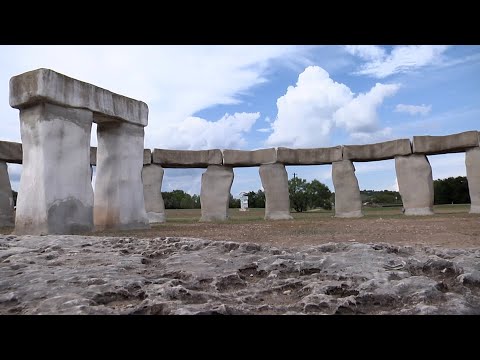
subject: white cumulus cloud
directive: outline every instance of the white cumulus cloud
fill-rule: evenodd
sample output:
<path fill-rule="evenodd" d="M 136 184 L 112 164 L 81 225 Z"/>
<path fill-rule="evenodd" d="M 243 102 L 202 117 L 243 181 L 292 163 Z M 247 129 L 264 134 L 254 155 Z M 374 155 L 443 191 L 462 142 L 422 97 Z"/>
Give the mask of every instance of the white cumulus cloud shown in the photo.
<path fill-rule="evenodd" d="M 421 105 L 413 105 L 397 104 L 395 110 L 395 112 L 402 112 L 407 113 L 411 115 L 421 114 L 422 115 L 427 115 L 431 110 L 432 106 L 423 104 Z"/>
<path fill-rule="evenodd" d="M 346 51 L 367 61 L 360 68 L 355 74 L 368 75 L 377 78 L 384 78 L 397 73 L 411 71 L 424 66 L 441 63 L 441 55 L 450 47 L 445 45 L 410 45 L 406 46 L 395 46 L 389 54 L 383 49 L 377 46 L 371 47 L 345 47 Z"/>
<path fill-rule="evenodd" d="M 242 113 L 226 114 L 217 121 L 211 121 L 198 117 L 188 117 L 180 122 L 171 124 L 156 135 L 161 145 L 156 147 L 175 149 L 191 150 L 198 149 L 229 148 L 237 149 L 245 147 L 248 143 L 244 135 L 249 132 L 256 121 L 260 117 L 260 113 Z"/>
<path fill-rule="evenodd" d="M 256 130 L 259 132 L 266 133 L 268 132 L 270 132 L 273 130 L 270 128 L 261 128 Z"/>
<path fill-rule="evenodd" d="M 376 45 L 346 45 L 345 50 L 351 54 L 358 56 L 366 60 L 373 60 L 382 59 L 386 54 L 385 50 L 381 47 Z"/>
<path fill-rule="evenodd" d="M 376 130 L 378 126 L 377 111 L 378 106 L 383 102 L 384 98 L 395 94 L 399 88 L 399 84 L 385 84 L 377 83 L 369 92 L 360 94 L 335 112 L 334 119 L 337 125 L 345 127 L 350 132 L 371 132 Z"/>
<path fill-rule="evenodd" d="M 329 136 L 335 126 L 343 128 L 352 134 L 365 134 L 379 132 L 377 110 L 382 103 L 385 97 L 392 96 L 399 88 L 399 84 L 382 84 L 378 83 L 369 91 L 356 96 L 347 85 L 333 81 L 325 70 L 317 66 L 309 66 L 301 73 L 295 86 L 289 86 L 286 93 L 277 100 L 278 115 L 271 125 L 273 131 L 266 141 L 267 146 L 316 147 L 329 145 Z"/>
<path fill-rule="evenodd" d="M 0 117 L 2 121 L 2 140 L 20 141 L 18 110 L 8 107 L 8 84 L 11 76 L 42 67 L 49 68 L 74 78 L 91 83 L 117 93 L 146 102 L 149 107 L 149 123 L 145 130 L 145 146 L 149 148 L 183 144 L 184 138 L 177 144 L 174 140 L 178 137 L 171 132 L 170 125 L 174 124 L 173 128 L 197 121 L 188 119 L 203 109 L 221 104 L 225 105 L 239 103 L 242 95 L 247 93 L 254 86 L 268 81 L 267 72 L 272 65 L 295 63 L 304 59 L 303 54 L 307 54 L 311 48 L 300 46 L 143 46 L 57 46 L 0 46 L 0 98 L 7 100 L 0 109 Z M 210 135 L 207 139 L 195 140 L 197 143 L 212 142 Z M 96 135 L 92 134 L 92 145 L 96 145 Z M 222 136 L 221 131 L 217 131 L 218 136 Z M 203 132 L 196 137 L 207 134 Z"/>

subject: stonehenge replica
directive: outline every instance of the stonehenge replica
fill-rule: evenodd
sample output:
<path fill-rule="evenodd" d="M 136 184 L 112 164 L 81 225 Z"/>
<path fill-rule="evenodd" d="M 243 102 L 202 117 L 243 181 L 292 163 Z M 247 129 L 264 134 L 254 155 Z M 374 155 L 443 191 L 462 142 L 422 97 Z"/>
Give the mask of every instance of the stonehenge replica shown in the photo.
<path fill-rule="evenodd" d="M 119 95 L 87 83 L 71 78 L 48 69 L 38 69 L 12 77 L 10 81 L 9 106 L 20 110 L 20 128 L 22 140 L 22 160 L 23 168 L 19 187 L 15 220 L 15 234 L 66 234 L 110 228 L 117 229 L 144 228 L 150 226 L 145 209 L 141 176 L 143 153 L 144 128 L 148 122 L 148 108 L 145 103 Z M 92 122 L 96 122 L 98 142 L 96 165 L 95 199 L 91 183 L 90 152 L 90 139 Z"/>
<path fill-rule="evenodd" d="M 144 129 L 148 124 L 148 106 L 144 102 L 132 99 L 47 69 L 38 69 L 12 77 L 10 81 L 9 105 L 19 110 L 20 127 L 22 143 L 0 141 L 0 226 L 15 226 L 14 234 L 69 234 L 107 229 L 148 229 L 151 223 L 161 223 L 167 221 L 161 191 L 164 168 L 204 168 L 201 184 L 201 221 L 223 221 L 228 219 L 228 205 L 235 167 L 259 167 L 259 175 L 266 195 L 265 220 L 282 220 L 291 219 L 286 165 L 332 165 L 332 178 L 335 190 L 335 217 L 362 217 L 362 204 L 354 163 L 395 159 L 395 168 L 405 215 L 433 215 L 433 180 L 428 155 L 465 152 L 465 163 L 471 201 L 470 213 L 480 213 L 480 162 L 479 131 L 470 131 L 444 136 L 414 136 L 413 141 L 402 139 L 363 145 L 340 145 L 335 147 L 295 149 L 281 147 L 248 151 L 227 149 L 194 150 L 144 149 Z M 12 192 L 6 163 L 23 164 L 18 193 L 16 211 L 13 206 Z M 90 147 L 91 126 L 94 121 L 97 125 L 98 147 Z M 95 190 L 91 185 L 93 166 L 96 166 Z"/>

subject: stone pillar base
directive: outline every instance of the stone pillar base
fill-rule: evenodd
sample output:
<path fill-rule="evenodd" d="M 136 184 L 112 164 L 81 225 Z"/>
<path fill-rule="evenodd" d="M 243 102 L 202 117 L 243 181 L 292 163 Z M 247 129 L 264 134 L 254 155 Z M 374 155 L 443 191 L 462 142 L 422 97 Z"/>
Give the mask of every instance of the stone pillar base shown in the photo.
<path fill-rule="evenodd" d="M 97 126 L 97 135 L 98 139 L 94 210 L 94 222 L 96 230 L 109 229 L 146 229 L 150 227 L 148 218 L 145 210 L 144 193 L 142 177 L 144 150 L 144 127 L 124 122 L 115 122 L 100 122 Z"/>
<path fill-rule="evenodd" d="M 402 198 L 403 206 L 405 210 L 404 215 L 433 215 L 434 193 L 432 170 L 428 159 L 425 155 L 417 154 L 413 154 L 406 156 L 395 156 L 395 163 L 396 172 L 399 189 L 399 192 Z"/>
<path fill-rule="evenodd" d="M 471 204 L 469 213 L 474 214 L 480 214 L 480 206 L 478 205 L 472 205 Z"/>
<path fill-rule="evenodd" d="M 357 218 L 362 217 L 364 216 L 362 211 L 361 210 L 357 210 L 355 211 L 339 213 L 335 213 L 335 217 L 340 218 Z"/>
<path fill-rule="evenodd" d="M 288 185 L 288 176 L 284 165 L 280 163 L 276 163 L 274 164 L 269 164 L 261 165 L 259 169 L 261 180 L 265 193 L 265 220 L 290 220 L 294 218 L 290 214 L 290 205 Z"/>
<path fill-rule="evenodd" d="M 47 103 L 42 103 L 20 110 L 21 133 L 23 149 L 23 166 L 18 193 L 15 228 L 15 234 L 29 234 L 33 235 L 48 234 L 71 234 L 91 231 L 93 227 L 93 192 L 91 182 L 90 157 L 90 137 L 93 115 L 90 110 L 69 108 Z"/>
<path fill-rule="evenodd" d="M 7 163 L 0 161 L 0 227 L 7 227 L 14 226 L 14 219 L 13 196 L 12 191 L 7 168 Z"/>
<path fill-rule="evenodd" d="M 143 186 L 145 206 L 149 223 L 162 223 L 166 221 L 165 211 L 163 198 L 161 192 L 164 170 L 160 165 L 152 164 L 143 166 L 142 175 Z"/>
<path fill-rule="evenodd" d="M 272 211 L 274 212 L 269 212 L 267 216 L 267 213 L 265 216 L 265 220 L 290 220 L 294 218 L 290 215 L 290 211 L 289 213 L 287 213 L 284 211 L 276 212 Z"/>
<path fill-rule="evenodd" d="M 434 215 L 433 208 L 427 207 L 425 208 L 406 208 L 404 214 L 404 215 L 411 216 L 421 216 Z"/>
<path fill-rule="evenodd" d="M 480 213 L 480 147 L 476 147 L 471 149 L 466 150 L 465 158 L 466 172 L 471 203 L 470 213 Z"/>
<path fill-rule="evenodd" d="M 224 221 L 228 219 L 228 214 L 230 191 L 234 176 L 232 167 L 229 167 L 217 165 L 210 165 L 205 173 L 202 174 L 200 199 L 201 203 L 201 222 L 218 221 Z"/>
<path fill-rule="evenodd" d="M 332 179 L 335 191 L 335 217 L 344 218 L 357 217 L 361 217 L 363 216 L 361 199 L 358 181 L 355 175 L 355 169 L 353 163 L 349 160 L 343 160 L 332 163 Z"/>
<path fill-rule="evenodd" d="M 162 223 L 166 222 L 166 217 L 165 213 L 147 212 L 147 216 L 150 224 L 155 223 Z"/>

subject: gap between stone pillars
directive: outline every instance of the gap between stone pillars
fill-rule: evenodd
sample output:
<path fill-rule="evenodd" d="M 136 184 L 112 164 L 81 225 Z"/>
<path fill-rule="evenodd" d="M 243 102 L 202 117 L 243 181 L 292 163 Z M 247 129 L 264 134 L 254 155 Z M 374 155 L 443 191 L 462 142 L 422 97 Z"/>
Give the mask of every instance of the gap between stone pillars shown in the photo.
<path fill-rule="evenodd" d="M 125 122 L 113 121 L 107 121 L 103 120 L 97 124 L 97 158 L 94 206 L 94 218 L 95 230 L 110 229 L 143 229 L 150 228 L 145 206 L 142 179 L 141 177 L 143 165 L 144 141 L 144 127 Z"/>
<path fill-rule="evenodd" d="M 142 176 L 145 206 L 149 222 L 150 223 L 162 223 L 166 221 L 166 217 L 163 198 L 161 192 L 162 183 L 164 174 L 164 170 L 161 165 L 153 164 L 143 165 Z"/>
<path fill-rule="evenodd" d="M 290 203 L 288 185 L 288 178 L 285 166 L 281 163 L 277 163 L 273 164 L 260 165 L 259 172 L 265 193 L 265 220 L 289 220 L 294 218 L 290 214 Z"/>
<path fill-rule="evenodd" d="M 363 217 L 361 196 L 357 178 L 355 174 L 355 168 L 353 164 L 350 160 L 343 160 L 332 163 L 332 177 L 335 193 L 335 217 L 348 218 Z"/>
<path fill-rule="evenodd" d="M 42 103 L 20 110 L 21 135 L 23 148 L 23 166 L 18 193 L 15 224 L 15 234 L 71 234 L 80 232 L 91 231 L 93 227 L 93 193 L 90 176 L 90 135 L 93 116 L 91 110 L 69 108 L 47 103 Z"/>
<path fill-rule="evenodd" d="M 14 216 L 13 197 L 12 190 L 8 173 L 7 163 L 3 161 L 0 161 L 0 227 L 7 227 L 14 226 Z"/>
<path fill-rule="evenodd" d="M 201 203 L 201 217 L 200 221 L 204 222 L 213 221 L 223 221 L 228 219 L 228 215 L 230 191 L 234 177 L 233 168 L 231 167 L 219 165 L 209 165 L 206 171 L 202 174 L 200 199 Z"/>
<path fill-rule="evenodd" d="M 432 173 L 431 167 L 427 157 L 421 154 L 414 154 L 406 156 L 395 156 L 395 165 L 399 191 L 402 198 L 405 215 L 433 215 L 434 191 Z"/>
<path fill-rule="evenodd" d="M 476 147 L 471 149 L 466 150 L 465 157 L 466 171 L 469 190 L 470 197 L 471 201 L 470 213 L 474 213 L 476 214 L 480 213 L 480 147 Z"/>

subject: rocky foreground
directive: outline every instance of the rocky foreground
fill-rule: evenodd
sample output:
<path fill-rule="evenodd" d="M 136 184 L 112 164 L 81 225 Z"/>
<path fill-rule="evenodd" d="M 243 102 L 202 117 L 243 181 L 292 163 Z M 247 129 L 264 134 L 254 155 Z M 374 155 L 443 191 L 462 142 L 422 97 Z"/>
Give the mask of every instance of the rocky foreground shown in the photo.
<path fill-rule="evenodd" d="M 384 244 L 335 243 L 299 248 L 278 248 L 253 244 L 174 237 L 149 239 L 79 236 L 9 236 L 0 236 L 0 314 L 480 314 L 480 249 L 453 249 L 401 247 Z"/>

